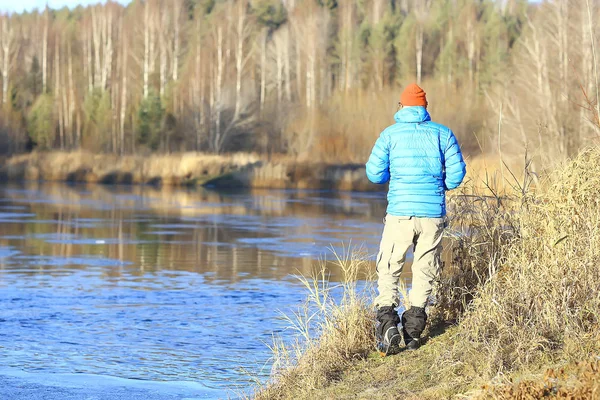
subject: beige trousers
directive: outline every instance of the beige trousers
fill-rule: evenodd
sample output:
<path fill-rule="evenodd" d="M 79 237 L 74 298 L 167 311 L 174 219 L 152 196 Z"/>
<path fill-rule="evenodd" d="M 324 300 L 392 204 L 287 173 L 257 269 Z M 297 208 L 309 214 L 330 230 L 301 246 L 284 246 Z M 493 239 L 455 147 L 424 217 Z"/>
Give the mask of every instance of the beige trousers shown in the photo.
<path fill-rule="evenodd" d="M 384 228 L 379 251 L 376 262 L 378 277 L 378 296 L 375 300 L 375 306 L 380 307 L 400 304 L 398 285 L 400 276 L 404 266 L 409 248 L 414 244 L 414 259 L 412 267 L 413 277 L 409 297 L 411 306 L 425 307 L 434 283 L 439 277 L 441 270 L 441 264 L 442 238 L 445 227 L 445 218 L 428 218 L 395 216 L 387 215 L 384 221 Z"/>

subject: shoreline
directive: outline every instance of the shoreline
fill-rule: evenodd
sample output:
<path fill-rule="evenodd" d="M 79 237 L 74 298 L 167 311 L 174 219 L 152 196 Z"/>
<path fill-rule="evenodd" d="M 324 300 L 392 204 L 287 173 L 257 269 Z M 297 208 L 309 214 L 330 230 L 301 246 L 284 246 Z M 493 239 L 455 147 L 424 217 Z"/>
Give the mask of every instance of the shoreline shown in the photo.
<path fill-rule="evenodd" d="M 140 185 L 187 187 L 242 188 L 273 189 L 324 189 L 368 192 L 384 190 L 382 185 L 373 184 L 367 180 L 364 164 L 334 164 L 286 159 L 268 161 L 254 154 L 239 153 L 221 156 L 198 153 L 185 153 L 143 156 L 131 155 L 120 156 L 107 154 L 96 154 L 84 152 L 33 152 L 33 153 L 11 156 L 0 160 L 0 182 L 39 181 L 82 183 Z"/>
<path fill-rule="evenodd" d="M 598 295 L 600 220 L 596 205 L 600 193 L 599 174 L 593 174 L 600 160 L 600 147 L 592 147 L 566 163 L 555 168 L 540 186 L 532 187 L 532 176 L 509 192 L 505 202 L 497 191 L 491 196 L 453 196 L 454 217 L 449 220 L 448 236 L 451 240 L 451 261 L 443 268 L 435 294 L 435 303 L 428 311 L 428 327 L 420 338 L 427 343 L 419 349 L 384 358 L 376 351 L 375 318 L 372 299 L 353 285 L 353 276 L 371 265 L 368 259 L 353 254 L 339 259 L 346 276 L 341 287 L 343 294 L 341 302 L 327 302 L 332 286 L 307 284 L 307 306 L 290 318 L 292 327 L 301 327 L 307 343 L 287 345 L 274 340 L 273 353 L 276 367 L 270 381 L 255 390 L 255 399 L 371 398 L 436 399 L 460 397 L 478 399 L 550 398 L 593 399 L 600 393 L 600 299 Z M 465 193 L 477 193 L 471 180 L 461 189 Z M 317 281 L 326 273 L 318 270 L 305 281 Z"/>

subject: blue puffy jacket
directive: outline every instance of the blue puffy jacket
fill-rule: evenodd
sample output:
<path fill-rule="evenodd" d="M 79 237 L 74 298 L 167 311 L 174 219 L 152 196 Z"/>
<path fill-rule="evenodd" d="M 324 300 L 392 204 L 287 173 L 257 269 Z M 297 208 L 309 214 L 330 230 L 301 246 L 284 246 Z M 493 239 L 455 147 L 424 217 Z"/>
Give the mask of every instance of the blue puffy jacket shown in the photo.
<path fill-rule="evenodd" d="M 385 129 L 377 140 L 366 165 L 366 175 L 372 183 L 383 184 L 389 181 L 388 202 L 387 213 L 394 216 L 442 217 L 446 214 L 445 191 L 458 187 L 465 176 L 466 168 L 459 145 L 452 131 L 443 125 L 431 122 L 431 118 L 425 107 L 416 106 L 403 108 L 395 114 L 396 123 Z"/>

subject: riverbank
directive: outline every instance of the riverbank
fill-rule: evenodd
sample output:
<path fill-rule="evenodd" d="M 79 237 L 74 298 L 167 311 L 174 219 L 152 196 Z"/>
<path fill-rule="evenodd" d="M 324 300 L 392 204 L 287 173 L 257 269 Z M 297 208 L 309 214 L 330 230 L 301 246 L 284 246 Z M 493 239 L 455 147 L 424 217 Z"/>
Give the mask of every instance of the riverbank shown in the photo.
<path fill-rule="evenodd" d="M 268 160 L 254 153 L 237 153 L 225 155 L 217 155 L 197 153 L 186 153 L 163 155 L 125 155 L 97 154 L 79 151 L 75 152 L 35 152 L 0 159 L 0 182 L 45 181 L 104 184 L 149 185 L 154 186 L 236 188 L 341 190 L 346 191 L 382 191 L 386 187 L 370 183 L 366 176 L 364 164 L 330 164 L 279 156 Z M 480 184 L 472 187 L 480 194 L 492 186 L 497 193 L 505 191 L 506 182 L 512 179 L 503 162 L 496 157 L 486 157 L 481 155 L 467 160 L 467 179 Z M 522 168 L 516 167 L 511 171 L 518 179 L 522 178 Z"/>
<path fill-rule="evenodd" d="M 319 331 L 320 337 L 309 336 L 305 343 L 290 347 L 277 343 L 274 347 L 275 366 L 272 382 L 256 391 L 256 399 L 370 398 L 426 399 L 459 398 L 497 399 L 528 399 L 551 398 L 591 399 L 599 394 L 600 316 L 600 215 L 599 209 L 600 187 L 600 148 L 592 148 L 581 153 L 577 158 L 558 168 L 533 192 L 522 189 L 530 186 L 515 187 L 510 201 L 498 197 L 452 196 L 449 202 L 455 211 L 450 222 L 449 236 L 452 241 L 453 262 L 446 266 L 436 294 L 436 304 L 429 309 L 430 320 L 425 346 L 415 352 L 406 352 L 382 359 L 375 351 L 374 316 L 371 304 L 372 291 L 358 292 L 351 283 L 356 270 L 366 269 L 372 272 L 372 265 L 359 257 L 350 256 L 339 260 L 349 277 L 343 285 L 344 295 L 341 303 L 331 302 L 327 288 L 310 286 L 307 307 L 318 314 L 302 312 L 290 319 L 303 333 Z M 472 191 L 467 184 L 462 191 Z"/>
<path fill-rule="evenodd" d="M 222 156 L 197 153 L 186 153 L 166 155 L 131 155 L 119 156 L 107 154 L 95 154 L 84 152 L 34 152 L 0 160 L 0 181 L 56 181 L 86 183 L 117 184 L 140 184 L 172 186 L 209 186 L 223 188 L 314 189 L 329 189 L 367 191 L 381 190 L 380 186 L 370 183 L 365 176 L 364 165 L 352 164 L 327 164 L 283 158 L 269 161 L 250 153 L 239 153 Z"/>

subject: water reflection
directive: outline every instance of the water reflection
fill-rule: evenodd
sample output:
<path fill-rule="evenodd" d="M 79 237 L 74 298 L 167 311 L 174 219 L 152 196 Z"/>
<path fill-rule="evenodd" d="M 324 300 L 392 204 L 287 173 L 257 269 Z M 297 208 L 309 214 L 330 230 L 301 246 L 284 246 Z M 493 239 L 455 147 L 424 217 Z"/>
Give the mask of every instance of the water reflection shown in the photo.
<path fill-rule="evenodd" d="M 265 376 L 269 371 L 267 346 L 272 333 L 284 329 L 277 310 L 290 311 L 301 302 L 305 294 L 291 274 L 310 272 L 317 258 L 328 254 L 328 247 L 341 248 L 341 244 L 363 245 L 367 253 L 376 254 L 385 206 L 384 194 L 331 193 L 314 191 L 261 191 L 221 193 L 210 191 L 158 190 L 142 187 L 72 186 L 58 184 L 33 184 L 25 186 L 0 186 L 0 354 L 6 366 L 41 372 L 81 372 L 149 380 L 192 380 L 220 390 L 248 387 L 249 379 L 239 367 Z M 332 280 L 338 277 L 335 266 L 331 266 Z"/>
<path fill-rule="evenodd" d="M 340 248 L 341 243 L 365 244 L 368 252 L 375 252 L 385 203 L 381 194 L 366 194 L 276 191 L 270 192 L 220 193 L 209 191 L 156 190 L 142 187 L 111 187 L 97 186 L 83 187 L 60 185 L 38 185 L 25 188 L 6 187 L 0 190 L 0 223 L 1 229 L 0 246 L 16 246 L 32 257 L 27 263 L 46 263 L 50 257 L 56 259 L 51 263 L 78 264 L 69 258 L 84 254 L 118 261 L 132 273 L 160 270 L 181 270 L 215 274 L 215 278 L 233 281 L 250 277 L 281 278 L 297 271 L 305 273 L 313 266 L 315 257 L 327 255 L 329 246 Z M 289 256 L 298 259 L 290 263 Z"/>

